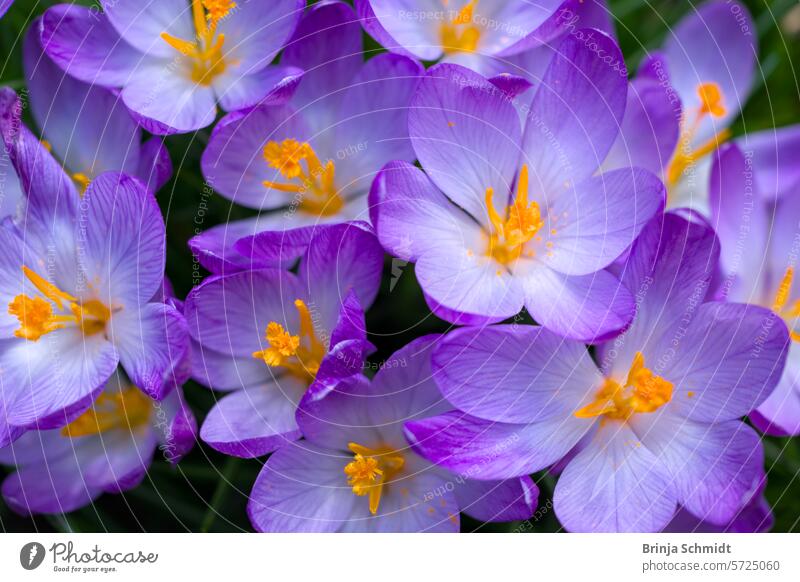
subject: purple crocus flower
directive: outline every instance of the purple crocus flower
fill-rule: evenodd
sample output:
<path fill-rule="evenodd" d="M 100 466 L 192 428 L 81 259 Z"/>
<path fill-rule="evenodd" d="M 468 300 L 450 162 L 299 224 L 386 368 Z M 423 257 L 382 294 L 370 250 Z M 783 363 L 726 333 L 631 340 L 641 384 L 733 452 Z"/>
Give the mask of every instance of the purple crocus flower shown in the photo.
<path fill-rule="evenodd" d="M 597 30 L 615 39 L 615 32 L 605 0 L 567 0 L 551 19 L 551 25 L 541 27 L 536 33 L 543 43 L 507 58 L 493 60 L 490 81 L 502 91 L 515 106 L 524 120 L 528 116 L 534 95 L 545 80 L 547 69 L 563 40 L 570 36 L 596 51 L 608 66 L 621 74 L 625 72 L 625 64 L 619 54 L 606 54 L 596 38 Z M 680 100 L 668 83 L 642 76 L 629 82 L 624 115 L 617 137 L 601 166 L 603 170 L 631 167 L 644 168 L 659 176 L 670 161 L 678 143 L 681 113 Z"/>
<path fill-rule="evenodd" d="M 48 147 L 83 191 L 93 178 L 106 171 L 120 171 L 139 179 L 155 192 L 170 178 L 172 171 L 169 155 L 160 138 L 152 138 L 142 143 L 142 131 L 123 104 L 113 92 L 81 82 L 64 73 L 43 51 L 40 38 L 41 18 L 34 21 L 25 38 L 23 49 L 23 64 L 28 84 L 31 112 Z"/>
<path fill-rule="evenodd" d="M 394 159 L 413 161 L 415 156 L 408 139 L 407 106 L 424 71 L 419 63 L 402 55 L 382 54 L 363 62 L 362 29 L 351 7 L 341 2 L 315 4 L 304 16 L 295 35 L 282 56 L 282 62 L 306 70 L 292 99 L 284 106 L 266 106 L 227 115 L 216 127 L 201 161 L 205 180 L 226 198 L 242 205 L 265 212 L 255 219 L 219 226 L 197 236 L 190 245 L 204 265 L 218 273 L 223 262 L 228 270 L 253 265 L 233 248 L 237 239 L 263 231 L 303 230 L 287 235 L 286 243 L 298 244 L 302 236 L 307 242 L 316 225 L 368 219 L 367 195 L 374 176 L 384 164 Z"/>
<path fill-rule="evenodd" d="M 593 342 L 620 331 L 632 320 L 634 299 L 605 268 L 630 246 L 644 225 L 664 206 L 664 189 L 657 177 L 643 169 L 627 167 L 597 174 L 617 138 L 627 98 L 627 79 L 572 35 L 562 42 L 535 94 L 522 128 L 516 109 L 497 88 L 472 71 L 456 65 L 445 64 L 434 66 L 420 84 L 409 114 L 409 131 L 414 149 L 426 173 L 405 162 L 390 162 L 376 178 L 371 195 L 372 217 L 382 244 L 393 255 L 416 263 L 416 275 L 432 310 L 447 321 L 470 324 L 499 321 L 516 315 L 524 306 L 539 323 L 564 336 Z M 596 43 L 605 53 L 622 59 L 612 39 L 595 30 Z"/>
<path fill-rule="evenodd" d="M 565 0 L 542 0 L 535 2 L 524 0 L 426 0 L 422 1 L 396 0 L 356 0 L 355 4 L 364 27 L 375 39 L 390 51 L 413 56 L 421 60 L 454 62 L 483 73 L 492 68 L 492 61 L 506 58 L 545 41 L 554 25 L 556 11 L 565 4 Z M 544 29 L 540 35 L 533 34 L 540 28 Z"/>
<path fill-rule="evenodd" d="M 593 34 L 581 32 L 588 29 L 599 30 L 615 39 L 615 34 L 610 12 L 604 0 L 564 0 L 548 20 L 538 27 L 519 48 L 525 50 L 501 57 L 491 57 L 484 55 L 479 56 L 479 66 L 473 68 L 506 92 L 519 93 L 539 84 L 554 54 L 565 37 L 572 34 L 587 44 L 592 44 Z M 446 58 L 447 61 L 462 64 L 461 59 Z M 523 99 L 529 106 L 530 98 Z M 535 90 L 527 93 L 531 98 Z"/>
<path fill-rule="evenodd" d="M 430 356 L 439 336 L 426 336 L 412 342 L 397 352 L 384 363 L 371 382 L 360 373 L 345 379 L 305 400 L 298 411 L 297 422 L 306 439 L 280 448 L 267 461 L 251 492 L 248 511 L 255 529 L 266 532 L 459 532 L 459 510 L 485 521 L 505 521 L 529 518 L 537 505 L 538 490 L 528 476 L 502 481 L 475 481 L 467 470 L 457 475 L 430 464 L 411 450 L 403 434 L 403 422 L 451 408 L 440 394 L 433 379 Z"/>
<path fill-rule="evenodd" d="M 569 455 L 554 492 L 554 509 L 562 525 L 570 531 L 659 531 L 672 520 L 678 504 L 700 520 L 719 525 L 728 523 L 750 499 L 763 473 L 763 453 L 758 434 L 739 419 L 761 404 L 777 385 L 786 359 L 788 339 L 787 327 L 766 308 L 743 304 L 703 302 L 717 264 L 718 244 L 712 229 L 671 213 L 653 220 L 636 242 L 624 270 L 623 283 L 638 294 L 637 317 L 624 335 L 597 347 L 597 366 L 583 345 L 561 339 L 543 328 L 518 325 L 460 329 L 448 335 L 433 355 L 434 374 L 445 397 L 461 410 L 406 424 L 413 447 L 425 457 L 455 472 L 477 464 L 479 478 L 509 478 L 542 469 Z"/>
<path fill-rule="evenodd" d="M 360 372 L 361 353 L 373 349 L 367 341 L 362 306 L 369 306 L 377 294 L 384 255 L 376 238 L 365 223 L 347 223 L 319 230 L 300 259 L 297 272 L 276 268 L 249 270 L 210 278 L 192 291 L 186 300 L 185 313 L 195 344 L 192 350 L 194 376 L 201 383 L 216 390 L 231 392 L 216 404 L 206 418 L 200 432 L 201 438 L 212 447 L 227 454 L 243 457 L 261 456 L 300 436 L 295 419 L 295 408 L 308 390 L 321 390 L 341 377 Z M 272 251 L 280 253 L 282 249 L 279 243 Z"/>
<path fill-rule="evenodd" d="M 30 431 L 0 451 L 0 463 L 16 466 L 17 470 L 3 481 L 2 493 L 7 505 L 21 514 L 35 513 L 58 514 L 75 510 L 90 503 L 105 492 L 116 493 L 132 489 L 142 481 L 157 449 L 161 449 L 166 459 L 174 465 L 191 449 L 195 441 L 196 425 L 193 414 L 184 402 L 180 389 L 172 391 L 161 403 L 153 400 L 115 374 L 90 408 L 61 429 Z"/>
<path fill-rule="evenodd" d="M 105 173 L 93 180 L 81 198 L 73 182 L 26 127 L 12 123 L 3 127 L 5 142 L 26 195 L 16 221 L 6 221 L 0 231 L 4 251 L 0 263 L 0 295 L 5 308 L 0 319 L 0 392 L 0 445 L 4 446 L 27 430 L 58 428 L 85 411 L 120 363 L 132 382 L 153 398 L 162 399 L 177 382 L 174 363 L 180 361 L 189 344 L 184 318 L 173 308 L 152 299 L 161 292 L 165 258 L 165 225 L 156 201 L 143 184 L 123 174 Z"/>
<path fill-rule="evenodd" d="M 761 185 L 772 181 L 760 174 L 762 168 L 754 166 L 758 157 L 752 151 L 744 152 L 734 143 L 723 147 L 715 156 L 710 185 L 712 222 L 718 233 L 721 243 L 721 275 L 718 292 L 722 299 L 755 303 L 772 310 L 789 328 L 792 341 L 786 368 L 776 390 L 750 416 L 757 428 L 769 434 L 784 436 L 800 434 L 800 323 L 800 288 L 795 279 L 798 257 L 797 244 L 800 204 L 796 189 L 800 183 L 795 183 L 795 191 L 783 196 L 765 195 L 761 190 Z"/>
<path fill-rule="evenodd" d="M 23 63 L 29 89 L 27 94 L 34 119 L 41 130 L 43 142 L 53 155 L 62 162 L 66 171 L 83 192 L 94 177 L 105 171 L 123 171 L 142 180 L 151 190 L 156 191 L 168 180 L 172 172 L 171 162 L 167 151 L 159 139 L 150 139 L 142 144 L 142 132 L 127 110 L 110 91 L 80 82 L 63 73 L 42 51 L 39 36 L 41 19 L 37 19 L 29 29 L 23 45 Z M 4 151 L 2 159 L 3 172 L 0 184 L 0 218 L 15 214 L 23 197 L 21 184 Z M 0 91 L 0 112 L 6 125 L 21 116 L 21 102 L 13 90 L 4 87 Z"/>
<path fill-rule="evenodd" d="M 618 53 L 605 53 L 602 44 L 598 44 L 596 36 L 598 30 L 615 39 L 615 32 L 605 0 L 566 0 L 550 19 L 536 31 L 535 36 L 540 42 L 531 48 L 507 57 L 486 62 L 483 73 L 515 106 L 523 119 L 528 115 L 534 95 L 543 82 L 549 65 L 563 40 L 570 36 L 596 51 L 603 61 L 622 75 L 625 70 L 625 63 Z M 660 175 L 671 159 L 678 142 L 681 114 L 680 99 L 667 82 L 642 76 L 629 82 L 624 117 L 615 142 L 602 165 L 603 170 L 638 166 Z"/>
<path fill-rule="evenodd" d="M 739 114 L 751 89 L 757 57 L 757 37 L 755 28 L 746 7 L 734 0 L 711 0 L 693 11 L 674 27 L 661 50 L 653 53 L 643 62 L 638 75 L 672 87 L 682 106 L 680 139 L 664 174 L 669 193 L 668 207 L 689 207 L 708 215 L 708 176 L 711 160 L 709 154 L 731 137 L 729 126 Z"/>
<path fill-rule="evenodd" d="M 43 17 L 42 42 L 49 56 L 69 74 L 85 82 L 118 89 L 125 105 L 136 114 L 145 129 L 158 134 L 190 132 L 210 125 L 216 117 L 217 103 L 229 111 L 251 106 L 266 99 L 281 99 L 302 73 L 296 69 L 269 65 L 294 31 L 305 2 L 301 0 L 146 0 L 102 0 L 103 13 L 80 6 L 64 4 L 50 8 Z"/>

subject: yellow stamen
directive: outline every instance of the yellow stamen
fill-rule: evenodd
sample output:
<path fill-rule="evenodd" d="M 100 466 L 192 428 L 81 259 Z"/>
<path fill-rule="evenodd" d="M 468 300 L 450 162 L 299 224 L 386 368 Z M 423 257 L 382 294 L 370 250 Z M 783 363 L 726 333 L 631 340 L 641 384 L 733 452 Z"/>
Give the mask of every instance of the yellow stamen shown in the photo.
<path fill-rule="evenodd" d="M 312 156 L 317 157 L 308 143 L 289 138 L 281 142 L 271 141 L 266 144 L 263 151 L 263 155 L 269 166 L 279 171 L 286 179 L 292 179 L 300 177 L 304 175 L 304 170 L 301 162 L 306 159 Z"/>
<path fill-rule="evenodd" d="M 785 318 L 795 318 L 800 316 L 800 299 L 794 301 L 788 309 L 784 310 L 783 314 Z"/>
<path fill-rule="evenodd" d="M 773 311 L 780 313 L 785 306 L 789 298 L 792 284 L 793 282 L 793 267 L 788 267 L 785 272 L 775 296 L 772 307 Z"/>
<path fill-rule="evenodd" d="M 195 58 L 199 55 L 196 44 L 194 42 L 188 41 L 174 37 L 165 32 L 161 34 L 161 38 L 173 48 L 185 55 Z"/>
<path fill-rule="evenodd" d="M 514 202 L 506 210 L 508 216 L 505 220 L 498 214 L 493 205 L 493 188 L 487 188 L 485 199 L 490 222 L 494 230 L 490 236 L 488 254 L 505 265 L 518 258 L 521 254 L 525 243 L 531 240 L 544 225 L 539 205 L 535 202 L 528 202 L 529 175 L 527 165 L 523 165 L 519 175 Z"/>
<path fill-rule="evenodd" d="M 123 429 L 128 432 L 146 424 L 150 417 L 152 410 L 152 401 L 136 387 L 130 387 L 117 392 L 105 392 L 100 395 L 91 408 L 84 413 L 71 423 L 62 428 L 61 435 L 72 438 L 99 434 L 114 429 Z"/>
<path fill-rule="evenodd" d="M 202 31 L 206 31 L 206 22 L 208 19 L 203 9 L 204 7 L 202 1 L 192 0 L 192 6 L 193 20 L 196 33 L 200 38 Z"/>
<path fill-rule="evenodd" d="M 228 0 L 202 0 L 202 3 L 207 13 L 206 19 L 217 23 L 218 22 L 227 16 L 231 10 L 237 7 L 236 1 Z"/>
<path fill-rule="evenodd" d="M 579 418 L 591 418 L 602 416 L 606 418 L 625 421 L 635 413 L 652 413 L 671 400 L 673 392 L 673 384 L 661 377 L 656 375 L 645 366 L 644 357 L 641 352 L 636 352 L 624 385 L 611 378 L 607 378 L 591 403 L 576 411 L 574 415 Z"/>
<path fill-rule="evenodd" d="M 86 174 L 78 172 L 79 173 L 73 173 L 71 177 L 78 185 L 80 189 L 80 193 L 84 194 L 91 182 L 91 180 Z"/>
<path fill-rule="evenodd" d="M 70 302 L 76 301 L 76 298 L 62 291 L 57 287 L 40 276 L 28 267 L 24 265 L 21 267 L 24 274 L 35 287 L 41 293 L 48 299 L 55 303 L 59 310 L 63 308 L 63 301 Z"/>
<path fill-rule="evenodd" d="M 676 185 L 690 167 L 692 167 L 700 160 L 717 149 L 721 145 L 730 139 L 731 135 L 731 131 L 726 127 L 713 137 L 694 150 L 689 151 L 685 151 L 685 146 L 689 141 L 683 142 L 684 151 L 680 148 L 683 146 L 679 144 L 679 149 L 675 152 L 666 172 L 668 185 L 672 186 Z"/>
<path fill-rule="evenodd" d="M 641 352 L 637 352 L 629 372 L 626 385 L 634 388 L 630 403 L 634 411 L 646 413 L 654 412 L 672 399 L 673 384 L 661 377 L 656 375 L 644 365 L 644 357 Z"/>
<path fill-rule="evenodd" d="M 111 310 L 99 300 L 89 300 L 81 303 L 72 303 L 70 308 L 77 323 L 81 329 L 84 335 L 89 336 L 102 332 L 111 316 Z"/>
<path fill-rule="evenodd" d="M 24 294 L 19 294 L 9 304 L 8 313 L 18 318 L 20 326 L 14 333 L 15 337 L 36 341 L 43 335 L 64 327 L 64 325 L 55 321 L 52 311 L 52 305 L 39 297 L 30 297 Z"/>
<path fill-rule="evenodd" d="M 303 191 L 302 187 L 299 185 L 278 183 L 278 182 L 267 181 L 263 181 L 263 185 L 268 188 L 274 189 L 279 191 L 293 193 L 299 193 Z"/>
<path fill-rule="evenodd" d="M 218 23 L 228 15 L 232 9 L 236 7 L 236 3 L 230 0 L 192 0 L 193 21 L 196 32 L 196 39 L 192 41 L 177 38 L 165 32 L 160 35 L 164 41 L 191 61 L 190 79 L 201 85 L 207 86 L 211 84 L 215 78 L 222 74 L 230 63 L 225 60 L 222 49 L 225 41 L 225 34 L 216 34 Z"/>
<path fill-rule="evenodd" d="M 702 103 L 701 106 L 701 112 L 705 114 L 710 114 L 715 117 L 722 117 L 727 113 L 723 101 L 722 91 L 716 83 L 712 82 L 707 82 L 699 85 L 697 91 Z"/>
<path fill-rule="evenodd" d="M 20 294 L 14 297 L 8 307 L 8 313 L 19 320 L 20 326 L 14 333 L 16 337 L 36 342 L 44 335 L 73 323 L 87 336 L 102 332 L 111 316 L 111 310 L 98 300 L 81 301 L 62 291 L 23 264 L 22 269 L 28 279 L 44 298 Z M 65 313 L 65 303 L 67 303 L 71 315 Z M 63 313 L 54 314 L 54 307 Z"/>
<path fill-rule="evenodd" d="M 266 364 L 272 367 L 281 366 L 287 358 L 295 355 L 300 343 L 300 336 L 292 336 L 279 324 L 273 321 L 268 324 L 265 334 L 267 342 L 271 345 L 267 349 L 253 353 L 253 357 L 263 359 Z"/>
<path fill-rule="evenodd" d="M 730 139 L 731 133 L 727 127 L 695 149 L 690 149 L 690 145 L 697 130 L 706 116 L 721 117 L 725 115 L 726 111 L 723 102 L 723 93 L 717 84 L 712 82 L 698 84 L 697 91 L 701 104 L 697 110 L 693 121 L 688 124 L 686 116 L 684 116 L 682 132 L 673 156 L 665 172 L 668 187 L 673 188 L 684 175 L 688 169 Z"/>
<path fill-rule="evenodd" d="M 300 335 L 304 337 L 316 337 L 315 335 L 313 321 L 310 311 L 305 302 L 297 298 L 294 303 L 300 317 Z"/>
<path fill-rule="evenodd" d="M 400 452 L 384 447 L 371 449 L 352 442 L 347 446 L 354 454 L 354 460 L 344 467 L 344 471 L 354 494 L 358 496 L 369 495 L 369 509 L 372 515 L 377 514 L 384 485 L 390 482 L 403 468 L 406 461 Z"/>
<path fill-rule="evenodd" d="M 289 373 L 300 379 L 309 383 L 313 381 L 323 359 L 327 352 L 325 345 L 319 340 L 315 332 L 311 314 L 306 304 L 298 298 L 294 303 L 300 317 L 299 335 L 291 335 L 283 326 L 276 322 L 271 322 L 267 325 L 265 336 L 269 345 L 266 349 L 252 353 L 254 358 L 263 360 L 270 367 L 285 367 Z"/>
<path fill-rule="evenodd" d="M 785 321 L 790 331 L 790 336 L 793 341 L 800 341 L 800 334 L 794 331 L 795 321 L 800 314 L 800 299 L 794 301 L 788 306 L 793 281 L 794 269 L 790 266 L 786 270 L 780 283 L 771 307 L 773 311 Z"/>
<path fill-rule="evenodd" d="M 282 183 L 271 181 L 263 181 L 264 186 L 285 192 L 295 193 L 299 195 L 299 209 L 308 213 L 321 216 L 330 216 L 338 214 L 345 202 L 337 192 L 335 184 L 335 165 L 332 159 L 323 164 L 310 144 L 289 138 L 280 142 L 270 141 L 264 146 L 263 157 L 269 166 L 277 170 L 285 178 L 296 183 Z"/>
<path fill-rule="evenodd" d="M 463 52 L 473 52 L 476 50 L 481 34 L 479 27 L 473 22 L 473 16 L 474 10 L 477 0 L 473 0 L 461 8 L 459 12 L 448 22 L 442 24 L 440 30 L 440 35 L 442 48 L 446 53 Z"/>

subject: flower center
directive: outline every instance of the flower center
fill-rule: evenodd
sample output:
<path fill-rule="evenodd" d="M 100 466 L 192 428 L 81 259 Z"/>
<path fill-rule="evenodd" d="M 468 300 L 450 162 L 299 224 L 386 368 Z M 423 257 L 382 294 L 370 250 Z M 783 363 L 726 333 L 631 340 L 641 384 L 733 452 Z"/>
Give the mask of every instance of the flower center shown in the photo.
<path fill-rule="evenodd" d="M 771 307 L 773 311 L 785 321 L 790 331 L 790 336 L 793 341 L 800 342 L 800 334 L 794 330 L 796 317 L 800 316 L 800 299 L 794 301 L 790 303 L 789 300 L 794 271 L 792 267 L 788 267 L 780 283 Z"/>
<path fill-rule="evenodd" d="M 539 205 L 534 201 L 528 203 L 528 190 L 529 178 L 527 165 L 523 165 L 518 179 L 515 199 L 512 204 L 507 207 L 504 213 L 507 217 L 503 219 L 494 208 L 492 200 L 493 196 L 493 188 L 486 188 L 486 204 L 492 228 L 490 236 L 487 254 L 503 264 L 507 264 L 516 259 L 521 255 L 525 243 L 531 240 L 544 225 Z"/>
<path fill-rule="evenodd" d="M 596 394 L 593 402 L 575 412 L 575 416 L 579 418 L 591 418 L 601 416 L 606 418 L 625 421 L 635 413 L 652 413 L 671 400 L 673 391 L 673 384 L 661 377 L 656 375 L 645 366 L 644 358 L 641 352 L 637 352 L 633 361 L 624 385 L 611 378 L 607 378 L 601 388 Z"/>
<path fill-rule="evenodd" d="M 473 12 L 478 0 L 472 0 L 458 11 L 452 18 L 441 25 L 440 34 L 442 48 L 445 53 L 466 52 L 475 52 L 481 34 L 480 30 L 473 21 Z"/>
<path fill-rule="evenodd" d="M 348 447 L 354 454 L 354 460 L 344 467 L 344 471 L 354 494 L 358 496 L 369 496 L 369 508 L 372 515 L 377 513 L 384 485 L 392 480 L 403 468 L 405 464 L 405 460 L 402 454 L 392 449 L 384 447 L 376 449 L 371 449 L 355 443 L 349 443 Z"/>
<path fill-rule="evenodd" d="M 91 182 L 91 179 L 88 174 L 81 172 L 76 172 L 69 175 L 79 188 L 79 192 L 82 197 Z M 41 144 L 48 152 L 52 154 L 52 144 L 47 140 L 43 138 L 39 140 Z"/>
<path fill-rule="evenodd" d="M 266 327 L 265 338 L 270 347 L 252 354 L 254 358 L 263 360 L 269 367 L 282 367 L 287 369 L 289 373 L 298 378 L 309 383 L 314 380 L 324 357 L 327 352 L 325 345 L 316 336 L 311 315 L 307 305 L 302 300 L 298 299 L 294 302 L 300 316 L 300 329 L 298 335 L 292 335 L 280 324 L 274 321 L 270 322 Z"/>
<path fill-rule="evenodd" d="M 281 142 L 269 141 L 263 149 L 263 157 L 270 167 L 278 170 L 289 182 L 283 183 L 263 181 L 265 187 L 296 194 L 299 208 L 308 213 L 321 216 L 335 216 L 341 209 L 344 203 L 335 186 L 335 166 L 333 160 L 328 160 L 324 166 L 311 146 L 308 142 L 300 142 L 294 139 L 286 139 Z"/>
<path fill-rule="evenodd" d="M 716 83 L 708 82 L 698 85 L 697 92 L 701 101 L 701 105 L 696 111 L 692 122 L 687 124 L 685 115 L 682 124 L 682 129 L 677 148 L 666 170 L 666 179 L 668 188 L 673 188 L 690 169 L 694 167 L 697 162 L 715 150 L 729 139 L 731 134 L 727 127 L 693 150 L 690 148 L 693 138 L 702 121 L 709 115 L 716 118 L 724 116 L 726 112 L 722 91 Z"/>
<path fill-rule="evenodd" d="M 16 337 L 36 342 L 42 336 L 71 324 L 77 325 L 86 337 L 104 331 L 112 311 L 99 300 L 82 301 L 62 291 L 27 267 L 23 265 L 22 270 L 28 279 L 44 297 L 19 294 L 9 303 L 8 313 L 18 318 L 20 326 L 14 333 Z"/>
<path fill-rule="evenodd" d="M 227 66 L 222 50 L 226 35 L 216 33 L 218 23 L 228 15 L 237 5 L 231 0 L 192 0 L 192 9 L 196 38 L 193 42 L 177 38 L 165 32 L 161 33 L 161 38 L 191 61 L 191 70 L 190 77 L 194 82 L 204 86 L 210 85 L 214 79 L 225 71 Z"/>
<path fill-rule="evenodd" d="M 103 392 L 94 403 L 91 408 L 61 430 L 61 435 L 72 438 L 99 434 L 114 429 L 123 429 L 130 431 L 146 424 L 149 420 L 152 410 L 152 401 L 136 387 L 131 386 L 123 390 L 111 393 Z"/>

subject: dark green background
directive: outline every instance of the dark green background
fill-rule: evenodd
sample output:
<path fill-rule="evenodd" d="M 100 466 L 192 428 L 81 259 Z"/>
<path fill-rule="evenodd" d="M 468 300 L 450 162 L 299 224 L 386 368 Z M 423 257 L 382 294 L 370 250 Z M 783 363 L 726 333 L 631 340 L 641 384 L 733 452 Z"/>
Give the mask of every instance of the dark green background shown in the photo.
<path fill-rule="evenodd" d="M 142 485 L 122 495 L 103 495 L 94 505 L 66 515 L 25 518 L 15 515 L 0 499 L 0 531 L 251 531 L 245 511 L 247 496 L 264 460 L 231 459 L 199 444 L 175 469 L 158 457 Z M 743 0 L 753 15 L 759 36 L 760 72 L 753 94 L 733 129 L 735 135 L 800 122 L 799 86 L 795 64 L 800 58 L 800 7 L 797 0 Z M 210 127 L 194 135 L 172 136 L 166 140 L 175 169 L 174 177 L 157 196 L 167 220 L 168 253 L 167 272 L 181 298 L 193 286 L 193 261 L 185 243 L 192 235 L 200 201 L 209 204 L 203 228 L 252 215 L 252 211 L 235 207 L 218 195 L 204 196 L 199 159 L 209 137 Z M 378 363 L 411 339 L 427 333 L 447 331 L 448 325 L 429 314 L 413 274 L 413 266 L 406 266 L 391 294 L 388 288 L 391 266 L 387 259 L 380 296 L 368 313 L 368 326 L 379 349 L 372 359 Z M 610 0 L 620 42 L 630 70 L 634 70 L 643 55 L 661 44 L 669 29 L 694 8 L 685 0 Z M 781 439 L 765 438 L 766 461 L 769 477 L 767 495 L 776 516 L 774 531 L 800 531 L 800 439 Z M 21 41 L 29 22 L 57 1 L 18 0 L 0 23 L 0 84 L 19 90 L 25 85 L 21 62 Z M 465 517 L 461 520 L 463 531 L 560 531 L 551 506 L 554 479 L 541 473 L 535 477 L 541 490 L 539 512 L 529 523 L 481 524 Z M 200 422 L 216 400 L 212 392 L 190 381 L 184 391 Z M 376 44 L 367 38 L 369 51 L 379 50 Z M 78 0 L 78 4 L 92 5 L 91 0 Z M 0 467 L 0 478 L 7 471 Z"/>

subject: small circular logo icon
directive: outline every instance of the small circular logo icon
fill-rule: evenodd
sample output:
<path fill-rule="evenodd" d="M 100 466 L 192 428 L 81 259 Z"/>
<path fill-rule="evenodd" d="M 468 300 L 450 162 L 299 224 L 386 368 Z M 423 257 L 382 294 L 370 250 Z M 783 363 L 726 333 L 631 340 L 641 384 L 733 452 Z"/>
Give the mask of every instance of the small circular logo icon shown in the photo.
<path fill-rule="evenodd" d="M 37 542 L 30 542 L 23 546 L 20 552 L 20 562 L 23 568 L 27 570 L 33 570 L 40 566 L 45 557 L 45 549 L 43 545 Z"/>

